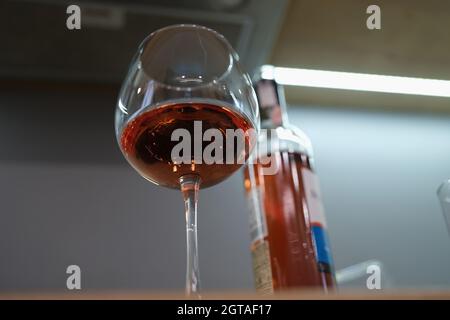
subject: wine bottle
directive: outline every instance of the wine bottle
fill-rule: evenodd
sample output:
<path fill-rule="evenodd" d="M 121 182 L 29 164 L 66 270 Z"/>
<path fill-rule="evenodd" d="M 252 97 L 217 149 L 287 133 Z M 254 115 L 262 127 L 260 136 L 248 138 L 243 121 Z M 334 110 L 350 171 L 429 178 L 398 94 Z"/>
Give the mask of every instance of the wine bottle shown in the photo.
<path fill-rule="evenodd" d="M 250 208 L 251 249 L 256 289 L 261 292 L 268 293 L 278 290 L 297 288 L 321 288 L 326 291 L 335 287 L 332 259 L 327 237 L 325 217 L 320 195 L 318 180 L 314 170 L 312 150 L 309 138 L 298 128 L 288 123 L 283 87 L 276 82 L 272 76 L 273 67 L 265 65 L 255 78 L 254 85 L 259 104 L 261 119 L 261 133 L 258 139 L 258 147 L 244 171 L 244 185 Z"/>

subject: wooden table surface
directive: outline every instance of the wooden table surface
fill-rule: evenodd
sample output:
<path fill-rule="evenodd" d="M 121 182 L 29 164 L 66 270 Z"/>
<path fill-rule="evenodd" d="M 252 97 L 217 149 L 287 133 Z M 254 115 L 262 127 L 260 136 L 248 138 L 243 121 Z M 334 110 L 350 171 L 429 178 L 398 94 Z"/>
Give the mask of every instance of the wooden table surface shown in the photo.
<path fill-rule="evenodd" d="M 216 292 L 205 292 L 200 295 L 202 300 L 275 300 L 347 300 L 351 299 L 364 300 L 378 300 L 429 299 L 450 300 L 450 290 L 426 290 L 408 289 L 408 290 L 364 291 L 342 290 L 338 293 L 324 294 L 320 292 L 312 291 L 299 291 L 279 292 L 273 295 L 260 295 L 253 292 L 234 291 Z M 15 300 L 19 299 L 34 300 L 103 300 L 174 300 L 199 299 L 196 297 L 187 297 L 184 293 L 163 291 L 159 292 L 131 291 L 81 291 L 51 292 L 29 292 L 7 293 L 0 293 L 0 300 Z"/>

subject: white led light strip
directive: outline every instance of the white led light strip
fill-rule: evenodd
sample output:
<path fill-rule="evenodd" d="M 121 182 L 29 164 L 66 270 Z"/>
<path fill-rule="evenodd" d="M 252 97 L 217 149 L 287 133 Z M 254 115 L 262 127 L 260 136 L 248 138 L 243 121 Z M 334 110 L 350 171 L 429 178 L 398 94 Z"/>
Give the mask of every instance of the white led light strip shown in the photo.
<path fill-rule="evenodd" d="M 431 96 L 450 97 L 450 81 L 444 80 L 418 78 L 369 74 L 305 69 L 276 67 L 267 66 L 262 66 L 262 78 L 269 79 L 275 79 L 279 84 L 286 85 L 312 87 L 363 91 L 393 93 Z"/>

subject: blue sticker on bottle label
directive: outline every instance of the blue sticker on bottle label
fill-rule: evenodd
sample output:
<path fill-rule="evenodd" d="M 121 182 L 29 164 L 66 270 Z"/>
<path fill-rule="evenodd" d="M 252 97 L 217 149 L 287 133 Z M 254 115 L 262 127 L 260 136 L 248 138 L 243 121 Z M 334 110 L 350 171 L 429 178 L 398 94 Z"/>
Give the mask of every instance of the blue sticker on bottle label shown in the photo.
<path fill-rule="evenodd" d="M 312 228 L 313 235 L 315 243 L 316 253 L 318 262 L 321 263 L 325 263 L 331 266 L 332 263 L 330 250 L 328 245 L 327 236 L 326 232 L 323 227 L 317 225 L 313 225 Z"/>

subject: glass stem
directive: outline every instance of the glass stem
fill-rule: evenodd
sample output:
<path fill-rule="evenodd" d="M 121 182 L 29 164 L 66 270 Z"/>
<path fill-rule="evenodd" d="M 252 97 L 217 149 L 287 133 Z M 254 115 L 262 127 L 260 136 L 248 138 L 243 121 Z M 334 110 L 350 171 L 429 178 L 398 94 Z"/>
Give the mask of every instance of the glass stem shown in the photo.
<path fill-rule="evenodd" d="M 198 258 L 197 224 L 197 211 L 198 195 L 200 184 L 200 177 L 197 175 L 185 175 L 180 178 L 180 185 L 185 205 L 186 231 L 187 257 L 186 288 L 186 295 L 198 294 L 200 289 L 199 267 Z"/>

